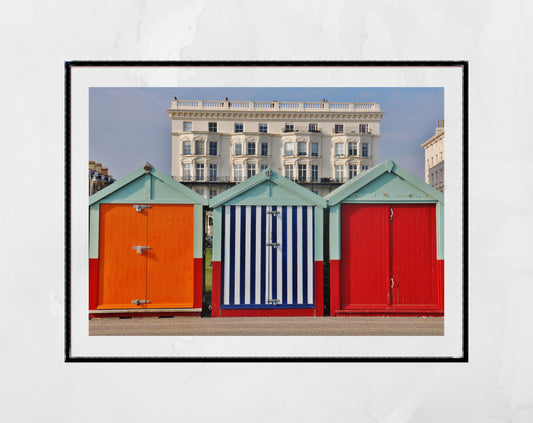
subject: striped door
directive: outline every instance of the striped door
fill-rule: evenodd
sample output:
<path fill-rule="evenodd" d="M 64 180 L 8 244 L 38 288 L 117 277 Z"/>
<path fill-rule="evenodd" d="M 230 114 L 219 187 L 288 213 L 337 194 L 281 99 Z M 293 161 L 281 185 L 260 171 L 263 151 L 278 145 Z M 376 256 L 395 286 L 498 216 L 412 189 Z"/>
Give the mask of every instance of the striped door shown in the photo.
<path fill-rule="evenodd" d="M 223 206 L 223 226 L 222 279 L 221 304 L 222 308 L 314 307 L 314 208 L 306 206 Z"/>

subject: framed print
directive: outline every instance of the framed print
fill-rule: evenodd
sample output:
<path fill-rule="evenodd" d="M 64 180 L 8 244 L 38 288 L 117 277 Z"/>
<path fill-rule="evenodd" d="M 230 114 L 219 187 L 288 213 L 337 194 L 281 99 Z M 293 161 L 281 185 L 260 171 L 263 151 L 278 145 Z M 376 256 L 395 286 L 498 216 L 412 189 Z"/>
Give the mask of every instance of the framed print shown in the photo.
<path fill-rule="evenodd" d="M 65 361 L 468 361 L 468 62 L 90 62 L 74 61 L 65 63 L 65 216 L 66 270 Z"/>

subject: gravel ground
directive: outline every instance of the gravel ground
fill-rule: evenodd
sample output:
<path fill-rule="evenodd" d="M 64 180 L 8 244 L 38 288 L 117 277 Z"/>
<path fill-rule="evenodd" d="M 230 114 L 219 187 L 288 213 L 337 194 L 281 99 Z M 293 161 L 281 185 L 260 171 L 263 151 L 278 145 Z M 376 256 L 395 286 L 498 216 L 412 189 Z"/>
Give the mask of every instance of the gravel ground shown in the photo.
<path fill-rule="evenodd" d="M 386 335 L 401 336 L 444 336 L 444 317 L 415 317 L 351 316 L 349 317 L 274 317 L 218 318 L 181 317 L 165 318 L 149 317 L 128 319 L 112 318 L 105 318 L 93 319 L 89 320 L 89 335 L 120 336 L 150 335 L 155 336 L 308 336 L 382 336 Z"/>

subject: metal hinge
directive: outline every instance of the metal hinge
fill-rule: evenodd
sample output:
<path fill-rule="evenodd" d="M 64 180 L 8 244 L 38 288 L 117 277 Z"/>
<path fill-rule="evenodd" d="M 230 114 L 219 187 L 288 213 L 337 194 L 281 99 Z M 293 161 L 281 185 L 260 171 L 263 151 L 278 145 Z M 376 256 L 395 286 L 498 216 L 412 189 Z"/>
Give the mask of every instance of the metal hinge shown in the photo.
<path fill-rule="evenodd" d="M 150 207 L 150 205 L 133 205 L 133 208 L 138 212 L 142 212 L 143 209 L 149 209 Z"/>
<path fill-rule="evenodd" d="M 277 299 L 270 299 L 266 302 L 272 304 L 276 304 L 276 305 L 281 303 L 281 300 Z"/>
<path fill-rule="evenodd" d="M 277 210 L 272 210 L 270 211 L 265 212 L 268 214 L 274 215 L 276 218 L 281 212 Z"/>
<path fill-rule="evenodd" d="M 143 254 L 143 250 L 149 250 L 150 248 L 150 246 L 143 246 L 139 245 L 137 246 L 133 246 L 132 249 L 137 251 L 137 254 Z"/>
<path fill-rule="evenodd" d="M 147 304 L 151 302 L 148 300 L 144 300 L 134 299 L 136 300 L 132 300 L 131 303 L 134 304 L 138 305 L 143 304 Z"/>
<path fill-rule="evenodd" d="M 268 243 L 265 245 L 270 246 L 276 248 L 277 248 L 282 245 L 279 243 Z"/>

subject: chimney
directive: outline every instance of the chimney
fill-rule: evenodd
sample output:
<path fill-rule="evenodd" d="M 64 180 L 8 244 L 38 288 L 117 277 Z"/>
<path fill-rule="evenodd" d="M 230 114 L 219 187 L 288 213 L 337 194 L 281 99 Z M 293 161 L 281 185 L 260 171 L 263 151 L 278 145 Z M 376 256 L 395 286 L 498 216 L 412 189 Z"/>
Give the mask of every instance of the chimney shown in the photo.
<path fill-rule="evenodd" d="M 106 167 L 102 167 L 101 173 L 105 175 L 108 175 L 108 168 Z"/>
<path fill-rule="evenodd" d="M 89 169 L 91 170 L 95 170 L 95 161 L 89 161 Z"/>
<path fill-rule="evenodd" d="M 95 168 L 96 171 L 100 173 L 102 172 L 102 164 L 100 163 L 96 163 Z"/>

